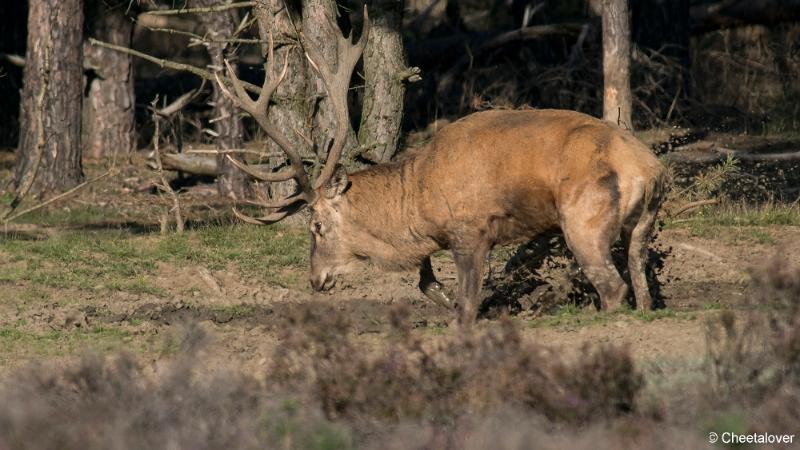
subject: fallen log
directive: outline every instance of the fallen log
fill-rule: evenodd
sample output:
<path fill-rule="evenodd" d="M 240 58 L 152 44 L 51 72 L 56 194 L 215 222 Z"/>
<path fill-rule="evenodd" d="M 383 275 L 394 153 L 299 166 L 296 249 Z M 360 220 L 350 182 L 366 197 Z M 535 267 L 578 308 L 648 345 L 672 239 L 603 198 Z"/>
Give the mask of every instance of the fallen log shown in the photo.
<path fill-rule="evenodd" d="M 671 152 L 661 157 L 662 161 L 681 163 L 712 163 L 724 160 L 729 157 L 744 161 L 770 162 L 785 161 L 800 161 L 800 151 L 788 152 L 758 153 L 745 150 L 733 149 L 720 146 L 713 142 L 707 141 L 700 141 L 680 147 L 677 147 Z"/>
<path fill-rule="evenodd" d="M 193 175 L 208 176 L 217 176 L 219 173 L 216 154 L 220 153 L 220 151 L 209 151 L 209 154 L 183 153 L 161 153 L 162 170 L 178 171 Z M 259 171 L 271 172 L 275 169 L 265 164 L 251 164 L 249 167 Z M 148 156 L 147 166 L 153 170 L 157 170 L 157 165 L 154 159 L 154 154 L 152 151 Z M 247 151 L 237 151 L 242 153 Z"/>
<path fill-rule="evenodd" d="M 179 171 L 195 175 L 200 175 L 215 176 L 219 174 L 216 158 L 206 156 L 194 155 L 183 153 L 165 153 L 161 155 L 162 168 L 165 170 Z M 150 159 L 147 163 L 148 167 L 155 170 L 158 168 L 154 160 L 152 160 L 153 154 L 147 155 Z"/>

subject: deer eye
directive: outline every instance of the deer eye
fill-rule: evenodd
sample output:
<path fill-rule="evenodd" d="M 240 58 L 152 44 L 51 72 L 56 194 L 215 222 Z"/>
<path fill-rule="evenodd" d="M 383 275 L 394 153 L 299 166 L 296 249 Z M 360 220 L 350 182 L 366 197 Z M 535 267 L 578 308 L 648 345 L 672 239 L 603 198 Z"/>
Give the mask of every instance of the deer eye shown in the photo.
<path fill-rule="evenodd" d="M 315 222 L 313 225 L 314 229 L 314 232 L 318 234 L 321 234 L 322 226 L 323 225 L 319 222 Z"/>

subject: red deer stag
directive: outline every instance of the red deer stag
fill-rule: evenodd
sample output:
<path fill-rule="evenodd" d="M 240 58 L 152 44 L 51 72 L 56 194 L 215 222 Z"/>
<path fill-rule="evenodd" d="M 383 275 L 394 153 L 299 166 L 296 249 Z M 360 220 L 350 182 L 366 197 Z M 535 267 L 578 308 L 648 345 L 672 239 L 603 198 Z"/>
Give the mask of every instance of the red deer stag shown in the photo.
<path fill-rule="evenodd" d="M 630 277 L 638 308 L 653 307 L 645 274 L 647 244 L 663 194 L 664 168 L 647 147 L 629 133 L 612 124 L 577 112 L 554 110 L 500 110 L 475 113 L 443 128 L 425 147 L 400 160 L 348 174 L 337 164 L 350 127 L 346 96 L 352 71 L 361 55 L 370 29 L 365 9 L 364 30 L 357 44 L 342 35 L 337 38 L 338 60 L 335 68 L 326 65 L 318 50 L 306 40 L 307 57 L 324 82 L 339 120 L 327 161 L 315 184 L 310 181 L 297 152 L 268 120 L 269 97 L 287 71 L 272 79 L 272 54 L 265 65 L 267 76 L 258 98 L 253 101 L 228 67 L 235 95 L 218 79 L 224 89 L 287 154 L 289 168 L 267 174 L 231 160 L 254 178 L 267 181 L 297 180 L 298 193 L 277 202 L 250 202 L 273 211 L 258 219 L 233 210 L 245 223 L 272 224 L 307 204 L 311 209 L 311 285 L 318 291 L 332 288 L 337 276 L 360 261 L 369 260 L 389 269 L 420 268 L 420 291 L 439 304 L 455 306 L 434 276 L 429 255 L 440 249 L 451 249 L 456 266 L 461 320 L 470 323 L 476 314 L 485 260 L 493 245 L 527 240 L 549 230 L 561 230 L 570 249 L 599 293 L 601 309 L 620 307 L 627 301 L 628 288 L 612 262 L 610 248 L 620 235 L 627 248 Z"/>

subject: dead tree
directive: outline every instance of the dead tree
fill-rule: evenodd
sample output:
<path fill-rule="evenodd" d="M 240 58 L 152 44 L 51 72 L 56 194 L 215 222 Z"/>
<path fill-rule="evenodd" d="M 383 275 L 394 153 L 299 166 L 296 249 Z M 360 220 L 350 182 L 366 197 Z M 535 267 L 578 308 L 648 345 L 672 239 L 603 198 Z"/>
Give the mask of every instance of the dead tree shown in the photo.
<path fill-rule="evenodd" d="M 132 59 L 130 55 L 91 45 L 87 41 L 84 45 L 83 67 L 87 74 L 87 84 L 83 108 L 83 154 L 90 159 L 102 159 L 117 153 L 127 154 L 135 149 L 136 141 L 134 131 L 135 107 L 132 67 Z M 133 18 L 128 14 L 129 2 L 89 0 L 86 6 L 86 18 L 89 36 L 114 44 L 129 47 L 131 42 L 133 27 Z"/>
<path fill-rule="evenodd" d="M 363 155 L 369 155 L 369 159 L 379 163 L 388 162 L 396 152 L 400 135 L 406 86 L 406 80 L 416 73 L 407 69 L 401 31 L 404 0 L 376 0 L 371 3 L 370 14 L 374 25 L 363 55 L 364 64 L 365 88 L 360 125 L 358 135 L 360 147 L 366 151 Z"/>
<path fill-rule="evenodd" d="M 20 141 L 14 182 L 17 188 L 23 185 L 27 177 L 34 176 L 30 192 L 39 195 L 68 189 L 78 184 L 82 178 L 80 138 L 83 76 L 82 64 L 83 14 L 83 0 L 31 0 L 29 10 L 26 62 L 21 106 Z"/>
<path fill-rule="evenodd" d="M 206 39 L 205 44 L 209 54 L 211 62 L 210 67 L 213 72 L 223 70 L 224 62 L 233 58 L 236 53 L 235 46 L 229 41 L 235 37 L 238 23 L 238 14 L 235 9 L 205 13 L 199 16 Z M 213 108 L 212 119 L 217 147 L 222 151 L 243 148 L 243 128 L 238 111 L 233 102 L 223 94 L 215 83 L 212 99 Z M 217 185 L 220 196 L 235 199 L 243 199 L 248 193 L 248 177 L 235 167 L 223 152 L 217 156 L 218 175 L 217 180 Z M 211 7 L 219 4 L 219 0 L 195 0 L 194 5 L 198 7 Z M 233 154 L 231 158 L 242 159 L 239 155 Z"/>
<path fill-rule="evenodd" d="M 628 0 L 602 0 L 603 69 L 604 88 L 603 103 L 603 118 L 619 125 L 630 129 L 632 125 L 631 118 L 632 99 L 630 85 L 630 18 L 628 6 Z"/>

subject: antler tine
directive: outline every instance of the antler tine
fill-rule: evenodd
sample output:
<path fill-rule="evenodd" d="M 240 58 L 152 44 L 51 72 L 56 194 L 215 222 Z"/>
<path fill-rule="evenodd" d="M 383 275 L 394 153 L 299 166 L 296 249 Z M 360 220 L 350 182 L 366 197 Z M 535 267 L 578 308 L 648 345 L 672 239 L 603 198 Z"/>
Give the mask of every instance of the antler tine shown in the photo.
<path fill-rule="evenodd" d="M 266 182 L 276 182 L 285 181 L 294 178 L 295 174 L 293 167 L 289 167 L 277 172 L 266 173 L 256 169 L 233 158 L 229 155 L 225 155 L 229 162 L 255 179 Z"/>
<path fill-rule="evenodd" d="M 289 57 L 288 52 L 285 56 L 283 69 L 277 78 L 271 79 L 271 75 L 273 74 L 274 60 L 274 49 L 272 32 L 270 31 L 268 35 L 269 46 L 268 57 L 264 64 L 265 75 L 265 82 L 258 100 L 261 108 L 266 110 L 273 92 L 284 79 L 287 73 Z"/>
<path fill-rule="evenodd" d="M 329 26 L 333 27 L 337 37 L 338 66 L 334 69 L 325 63 L 318 48 L 310 43 L 306 45 L 306 56 L 312 66 L 319 74 L 328 92 L 338 122 L 331 147 L 324 168 L 313 186 L 316 190 L 330 179 L 343 150 L 349 129 L 349 114 L 347 98 L 351 76 L 356 64 L 361 57 L 369 36 L 370 23 L 366 5 L 365 4 L 362 33 L 357 43 L 352 43 L 353 33 L 346 38 L 336 24 L 329 20 Z"/>
<path fill-rule="evenodd" d="M 288 212 L 281 212 L 269 214 L 261 217 L 253 217 L 245 214 L 239 211 L 236 207 L 232 207 L 232 210 L 235 216 L 244 222 L 256 225 L 266 225 L 274 223 L 280 221 L 288 215 Z"/>
<path fill-rule="evenodd" d="M 305 199 L 304 193 L 298 193 L 277 201 L 268 202 L 253 200 L 245 200 L 242 202 L 252 206 L 258 206 L 269 209 L 279 209 L 284 208 Z"/>
<path fill-rule="evenodd" d="M 340 59 L 345 61 L 346 72 L 352 73 L 353 69 L 361 57 L 367 42 L 371 25 L 366 5 L 363 10 L 363 18 L 362 33 L 357 42 L 353 42 L 354 34 L 352 30 L 349 36 L 345 37 L 342 35 L 337 41 L 337 49 L 340 55 Z"/>

